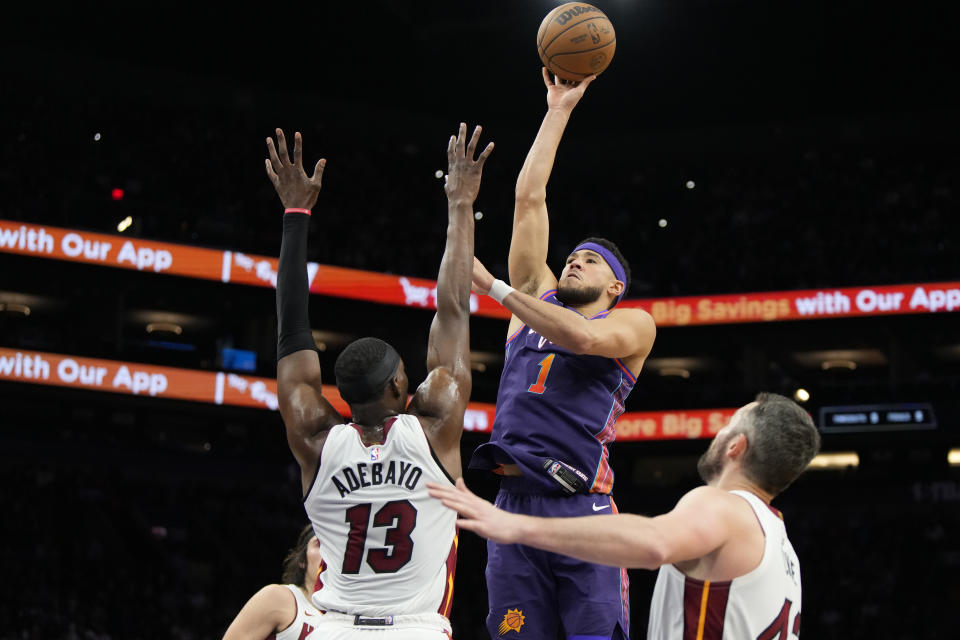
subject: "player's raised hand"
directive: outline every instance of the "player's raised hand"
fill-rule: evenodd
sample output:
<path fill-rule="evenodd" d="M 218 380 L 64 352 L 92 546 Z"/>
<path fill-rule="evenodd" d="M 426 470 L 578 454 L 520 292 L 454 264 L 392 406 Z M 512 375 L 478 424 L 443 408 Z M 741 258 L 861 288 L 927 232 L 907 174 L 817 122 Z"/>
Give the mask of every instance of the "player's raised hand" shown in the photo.
<path fill-rule="evenodd" d="M 295 132 L 293 160 L 289 158 L 287 145 L 283 131 L 277 127 L 276 131 L 277 141 L 276 146 L 272 137 L 266 139 L 269 157 L 265 160 L 266 172 L 285 208 L 293 208 L 312 209 L 316 203 L 322 184 L 322 177 L 326 160 L 321 158 L 317 163 L 311 176 L 307 176 L 303 168 L 302 159 L 302 138 L 299 132 Z"/>
<path fill-rule="evenodd" d="M 445 190 L 449 201 L 460 200 L 472 202 L 476 199 L 479 189 L 483 165 L 493 150 L 495 144 L 491 141 L 474 161 L 474 158 L 482 128 L 477 125 L 468 143 L 466 139 L 466 124 L 461 122 L 457 135 L 450 137 L 447 148 L 448 164 L 448 170 L 445 185 Z"/>
<path fill-rule="evenodd" d="M 510 544 L 518 542 L 520 535 L 522 522 L 527 516 L 508 513 L 472 493 L 466 486 L 462 477 L 457 479 L 455 487 L 428 482 L 426 485 L 431 496 L 441 500 L 444 505 L 460 513 L 457 525 L 461 528 L 471 530 L 483 537 L 499 543 Z"/>
<path fill-rule="evenodd" d="M 565 109 L 572 110 L 583 96 L 588 86 L 596 79 L 597 75 L 591 75 L 581 81 L 568 81 L 551 75 L 546 67 L 542 67 L 542 72 L 544 83 L 547 89 L 547 98 L 548 108 L 555 109 Z"/>

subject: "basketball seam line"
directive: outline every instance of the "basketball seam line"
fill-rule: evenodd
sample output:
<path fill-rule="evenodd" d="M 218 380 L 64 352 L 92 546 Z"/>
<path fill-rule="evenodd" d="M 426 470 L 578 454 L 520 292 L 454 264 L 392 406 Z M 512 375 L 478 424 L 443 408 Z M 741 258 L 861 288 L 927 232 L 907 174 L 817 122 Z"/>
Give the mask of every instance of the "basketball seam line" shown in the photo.
<path fill-rule="evenodd" d="M 586 74 L 564 67 L 558 63 L 553 62 L 554 57 L 566 55 L 576 55 L 583 52 L 572 52 L 570 53 L 560 53 L 550 57 L 547 61 L 547 66 L 553 65 L 562 70 L 572 74 L 581 76 L 585 78 L 591 75 L 595 75 L 593 72 Z M 615 38 L 611 43 L 586 51 L 592 51 L 604 48 L 612 44 L 616 44 Z"/>
<path fill-rule="evenodd" d="M 542 51 L 546 54 L 547 48 L 554 43 L 556 39 L 574 27 L 587 22 L 603 18 L 609 20 L 605 15 L 600 16 L 593 16 L 580 21 L 571 25 L 570 25 L 555 35 L 553 39 L 545 46 L 539 45 Z"/>
<path fill-rule="evenodd" d="M 556 53 L 548 57 L 548 62 L 552 60 L 554 57 L 568 55 L 578 55 L 605 48 L 616 43 L 615 39 L 607 43 L 600 46 L 589 49 L 572 52 L 568 52 Z"/>

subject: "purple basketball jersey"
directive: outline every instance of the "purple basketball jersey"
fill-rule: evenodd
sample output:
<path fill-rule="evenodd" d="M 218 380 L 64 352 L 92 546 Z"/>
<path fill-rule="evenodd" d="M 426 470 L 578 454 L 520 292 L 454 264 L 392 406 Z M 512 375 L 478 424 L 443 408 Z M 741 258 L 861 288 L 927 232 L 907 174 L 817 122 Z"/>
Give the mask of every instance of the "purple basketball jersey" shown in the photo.
<path fill-rule="evenodd" d="M 549 457 L 564 462 L 585 474 L 590 492 L 609 494 L 613 484 L 613 473 L 608 462 L 607 443 L 615 439 L 614 423 L 624 410 L 624 401 L 635 384 L 635 377 L 619 359 L 575 354 L 545 339 L 525 324 L 508 339 L 497 401 L 496 414 L 490 441 L 476 449 L 469 464 L 471 468 L 495 470 L 500 464 L 518 464 L 528 481 L 540 484 L 545 492 L 556 492 L 560 486 L 544 472 L 543 461 Z M 545 293 L 540 299 L 562 307 L 553 290 Z M 610 312 L 604 311 L 589 319 L 601 322 Z"/>

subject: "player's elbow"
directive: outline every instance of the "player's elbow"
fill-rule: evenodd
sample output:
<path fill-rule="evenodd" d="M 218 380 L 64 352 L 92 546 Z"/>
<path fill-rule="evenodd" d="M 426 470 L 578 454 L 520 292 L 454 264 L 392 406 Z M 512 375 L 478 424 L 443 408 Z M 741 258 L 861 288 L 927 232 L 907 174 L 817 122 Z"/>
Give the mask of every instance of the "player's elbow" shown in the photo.
<path fill-rule="evenodd" d="M 464 295 L 449 295 L 437 298 L 437 317 L 440 322 L 455 323 L 459 323 L 468 322 L 470 314 L 470 294 L 468 289 Z"/>
<path fill-rule="evenodd" d="M 573 331 L 570 336 L 568 349 L 579 355 L 591 354 L 595 352 L 598 347 L 598 341 L 596 336 L 587 329 Z"/>
<path fill-rule="evenodd" d="M 632 568 L 654 570 L 670 562 L 671 552 L 669 542 L 659 535 L 654 534 L 645 536 L 636 549 L 640 552 L 635 554 L 635 560 L 632 564 Z"/>
<path fill-rule="evenodd" d="M 515 193 L 515 204 L 517 212 L 521 212 L 538 206 L 542 204 L 546 201 L 546 188 L 529 188 L 519 184 Z"/>

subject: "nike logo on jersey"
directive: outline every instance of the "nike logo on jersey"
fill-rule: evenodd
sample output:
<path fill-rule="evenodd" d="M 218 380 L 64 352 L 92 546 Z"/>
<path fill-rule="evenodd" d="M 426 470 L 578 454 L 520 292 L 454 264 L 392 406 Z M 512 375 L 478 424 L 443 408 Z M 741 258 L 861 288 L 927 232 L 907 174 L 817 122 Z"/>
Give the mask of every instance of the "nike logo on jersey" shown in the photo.
<path fill-rule="evenodd" d="M 593 511 L 597 512 L 606 509 L 610 507 L 610 504 L 599 506 L 594 503 L 592 506 Z"/>

